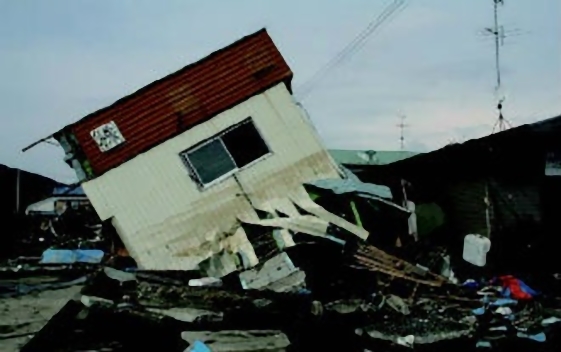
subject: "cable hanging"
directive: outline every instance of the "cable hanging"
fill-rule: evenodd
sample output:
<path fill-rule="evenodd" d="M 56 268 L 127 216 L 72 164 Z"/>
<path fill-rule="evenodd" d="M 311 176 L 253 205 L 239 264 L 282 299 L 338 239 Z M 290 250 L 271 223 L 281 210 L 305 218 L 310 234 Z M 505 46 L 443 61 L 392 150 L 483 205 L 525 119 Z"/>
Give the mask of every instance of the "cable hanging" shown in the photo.
<path fill-rule="evenodd" d="M 360 51 L 370 37 L 384 24 L 394 15 L 404 10 L 407 4 L 405 0 L 395 0 L 387 6 L 377 18 L 370 22 L 364 30 L 363 30 L 334 57 L 322 67 L 309 79 L 297 89 L 297 95 L 300 101 L 305 99 L 311 92 L 328 73 L 342 63 Z"/>

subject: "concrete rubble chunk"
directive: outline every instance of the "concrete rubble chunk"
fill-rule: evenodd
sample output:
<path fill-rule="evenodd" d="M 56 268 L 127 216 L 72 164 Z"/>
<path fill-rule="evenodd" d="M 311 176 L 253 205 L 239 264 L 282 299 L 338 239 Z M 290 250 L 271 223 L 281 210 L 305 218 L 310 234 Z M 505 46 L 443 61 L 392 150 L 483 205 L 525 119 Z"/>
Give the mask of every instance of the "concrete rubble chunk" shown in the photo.
<path fill-rule="evenodd" d="M 283 252 L 264 263 L 260 269 L 254 269 L 243 272 L 239 274 L 240 281 L 244 289 L 259 289 L 269 285 L 277 281 L 285 278 L 298 271 L 299 269 L 295 267 L 293 263 L 287 254 Z"/>
<path fill-rule="evenodd" d="M 339 300 L 329 303 L 324 306 L 325 310 L 329 311 L 333 311 L 342 314 L 347 314 L 356 312 L 364 303 L 364 301 L 360 299 L 349 299 L 347 300 Z"/>
<path fill-rule="evenodd" d="M 91 307 L 97 304 L 108 307 L 114 305 L 114 301 L 107 299 L 99 297 L 86 295 L 81 295 L 80 300 L 84 306 L 89 307 Z"/>
<path fill-rule="evenodd" d="M 166 309 L 148 308 L 148 311 L 158 314 L 170 317 L 179 321 L 192 323 L 198 320 L 203 319 L 206 321 L 212 321 L 217 322 L 222 321 L 224 313 L 185 307 L 186 308 L 174 308 Z"/>
<path fill-rule="evenodd" d="M 136 276 L 134 273 L 130 273 L 114 269 L 109 267 L 104 267 L 104 272 L 109 278 L 122 282 L 133 281 L 137 281 Z"/>
<path fill-rule="evenodd" d="M 212 287 L 218 287 L 222 286 L 222 280 L 218 278 L 210 277 L 205 277 L 207 278 L 193 279 L 189 280 L 188 285 L 192 287 L 201 287 L 205 286 Z"/>
<path fill-rule="evenodd" d="M 306 283 L 306 273 L 301 270 L 297 270 L 289 275 L 274 282 L 262 288 L 268 290 L 275 292 L 280 293 L 294 292 L 305 287 Z"/>
<path fill-rule="evenodd" d="M 410 311 L 408 306 L 403 300 L 403 299 L 397 296 L 393 295 L 389 295 L 386 299 L 385 301 L 391 308 L 400 313 L 404 315 L 409 315 Z"/>

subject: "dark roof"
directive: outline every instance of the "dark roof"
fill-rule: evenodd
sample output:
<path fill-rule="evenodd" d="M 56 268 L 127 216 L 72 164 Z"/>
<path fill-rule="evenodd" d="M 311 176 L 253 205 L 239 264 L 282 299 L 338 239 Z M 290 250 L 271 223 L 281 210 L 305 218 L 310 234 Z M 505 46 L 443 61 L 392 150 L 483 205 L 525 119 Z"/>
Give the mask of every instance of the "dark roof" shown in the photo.
<path fill-rule="evenodd" d="M 544 151 L 555 147 L 556 141 L 561 140 L 561 115 L 538 122 L 523 125 L 477 139 L 472 139 L 462 143 L 448 145 L 438 150 L 413 156 L 407 159 L 396 162 L 374 170 L 365 165 L 353 170 L 364 181 L 386 184 L 398 181 L 399 177 L 403 177 L 409 180 L 421 180 L 428 182 L 438 183 L 453 177 L 460 176 L 465 179 L 479 175 L 483 172 L 498 174 L 506 174 L 514 172 L 519 174 L 532 172 L 543 166 L 545 156 Z"/>
<path fill-rule="evenodd" d="M 49 196 L 54 187 L 64 185 L 47 177 L 21 170 L 19 172 L 19 191 L 20 211 L 23 212 L 28 205 L 36 202 Z M 0 198 L 0 223 L 4 224 L 13 216 L 16 209 L 18 176 L 18 169 L 10 167 L 0 164 L 0 194 L 3 194 Z"/>
<path fill-rule="evenodd" d="M 346 165 L 384 165 L 406 159 L 418 154 L 418 152 L 406 151 L 382 151 L 360 150 L 352 150 L 330 149 L 329 152 L 335 160 L 338 163 Z M 369 160 L 369 154 L 373 155 Z"/>
<path fill-rule="evenodd" d="M 178 71 L 148 85 L 134 93 L 119 100 L 110 106 L 97 111 L 64 128 L 63 131 L 71 131 L 76 137 L 96 176 L 112 168 L 210 118 L 282 82 L 286 84 L 289 90 L 292 77 L 291 71 L 266 31 L 262 29 Z M 101 152 L 90 134 L 92 130 L 110 121 L 114 121 L 125 139 L 123 144 L 106 152 Z"/>

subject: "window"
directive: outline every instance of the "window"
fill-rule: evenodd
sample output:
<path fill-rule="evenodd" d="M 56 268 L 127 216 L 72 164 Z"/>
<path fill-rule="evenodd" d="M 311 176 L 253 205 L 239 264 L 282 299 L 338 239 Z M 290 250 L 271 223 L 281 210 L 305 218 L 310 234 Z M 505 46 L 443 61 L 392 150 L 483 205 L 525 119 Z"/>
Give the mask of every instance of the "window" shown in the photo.
<path fill-rule="evenodd" d="M 221 177 L 247 165 L 266 155 L 270 152 L 266 144 L 250 118 L 243 122 L 211 139 L 180 154 L 185 163 L 191 168 L 200 184 L 205 185 Z"/>

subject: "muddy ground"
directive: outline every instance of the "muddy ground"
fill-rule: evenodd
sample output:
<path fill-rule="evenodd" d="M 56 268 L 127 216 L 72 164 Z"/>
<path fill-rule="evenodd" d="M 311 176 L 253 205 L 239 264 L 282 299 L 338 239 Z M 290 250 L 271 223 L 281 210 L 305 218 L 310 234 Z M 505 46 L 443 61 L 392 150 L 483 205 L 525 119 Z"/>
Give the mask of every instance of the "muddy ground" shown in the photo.
<path fill-rule="evenodd" d="M 32 338 L 34 333 L 40 330 L 49 320 L 56 313 L 73 297 L 81 291 L 81 285 L 68 288 L 39 292 L 17 297 L 4 298 L 0 298 L 0 352 L 16 352 Z"/>

